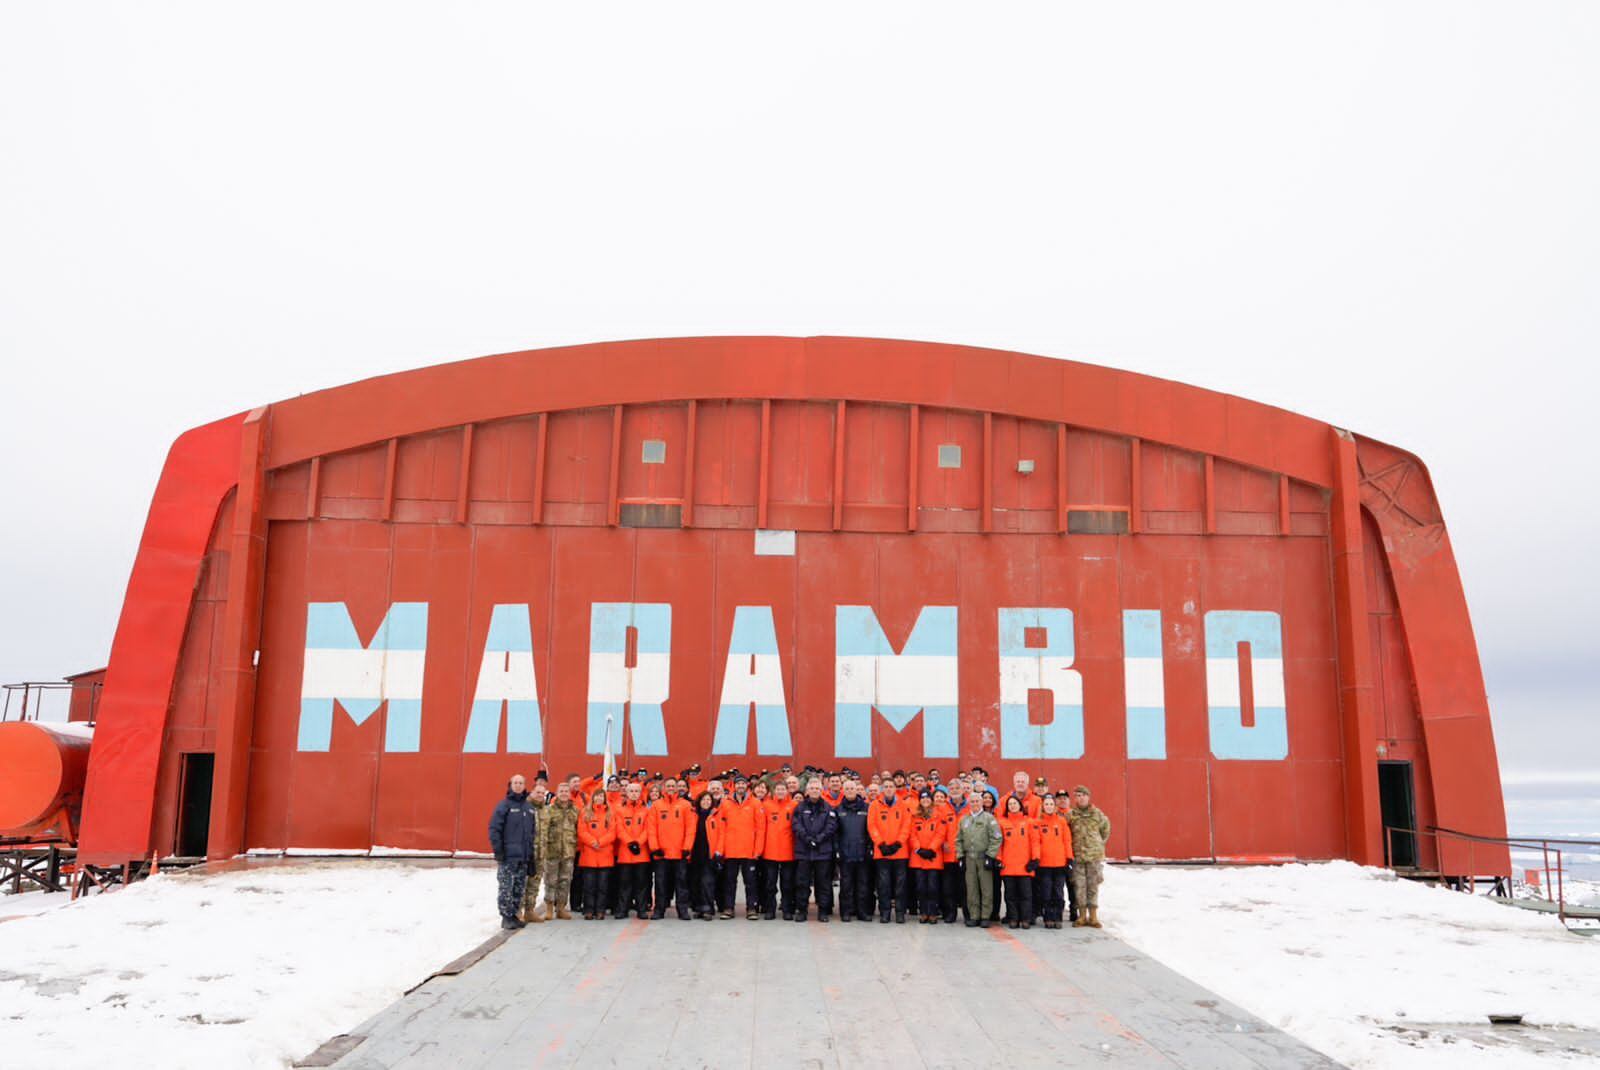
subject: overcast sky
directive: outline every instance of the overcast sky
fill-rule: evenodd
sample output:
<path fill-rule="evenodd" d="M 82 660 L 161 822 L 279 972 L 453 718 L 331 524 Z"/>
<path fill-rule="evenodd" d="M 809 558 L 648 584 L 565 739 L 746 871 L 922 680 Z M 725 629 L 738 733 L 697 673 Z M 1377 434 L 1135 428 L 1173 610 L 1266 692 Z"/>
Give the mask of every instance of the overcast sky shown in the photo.
<path fill-rule="evenodd" d="M 402 4 L 32 4 L 0 0 L 0 646 L 0 679 L 47 678 L 104 663 L 150 495 L 168 444 L 184 429 L 251 406 L 358 378 L 493 352 L 618 338 L 747 333 L 891 336 L 1019 349 L 1170 377 L 1300 411 L 1416 451 L 1430 466 L 1457 552 L 1488 678 L 1503 766 L 1511 777 L 1594 778 L 1600 746 L 1595 394 L 1600 298 L 1600 3 L 1575 3 L 769 4 Z"/>

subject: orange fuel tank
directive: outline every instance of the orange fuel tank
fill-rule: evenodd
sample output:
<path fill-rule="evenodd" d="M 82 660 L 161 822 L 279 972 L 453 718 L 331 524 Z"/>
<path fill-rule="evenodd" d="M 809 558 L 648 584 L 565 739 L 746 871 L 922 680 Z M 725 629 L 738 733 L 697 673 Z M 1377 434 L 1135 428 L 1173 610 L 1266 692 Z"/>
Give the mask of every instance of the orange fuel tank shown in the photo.
<path fill-rule="evenodd" d="M 0 837 L 75 840 L 93 731 L 85 725 L 32 722 L 0 723 Z"/>

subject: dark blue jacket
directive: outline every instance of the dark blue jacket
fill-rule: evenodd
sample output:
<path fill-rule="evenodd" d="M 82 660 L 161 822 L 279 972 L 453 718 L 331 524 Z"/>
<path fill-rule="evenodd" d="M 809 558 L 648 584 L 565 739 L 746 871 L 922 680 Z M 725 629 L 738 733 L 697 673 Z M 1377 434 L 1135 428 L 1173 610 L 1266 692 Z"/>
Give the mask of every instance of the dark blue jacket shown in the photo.
<path fill-rule="evenodd" d="M 530 862 L 534 857 L 534 841 L 537 822 L 537 811 L 529 801 L 527 792 L 513 793 L 508 790 L 506 797 L 495 808 L 489 823 L 489 837 L 496 860 L 509 863 Z"/>
<path fill-rule="evenodd" d="M 807 797 L 799 803 L 791 816 L 794 856 L 797 861 L 821 861 L 830 860 L 835 856 L 838 827 L 838 819 L 834 808 L 821 798 L 813 800 Z"/>
<path fill-rule="evenodd" d="M 872 851 L 867 829 L 868 803 L 864 798 L 858 796 L 855 800 L 844 799 L 835 807 L 838 829 L 837 847 L 839 858 L 845 862 L 862 862 L 870 859 Z"/>

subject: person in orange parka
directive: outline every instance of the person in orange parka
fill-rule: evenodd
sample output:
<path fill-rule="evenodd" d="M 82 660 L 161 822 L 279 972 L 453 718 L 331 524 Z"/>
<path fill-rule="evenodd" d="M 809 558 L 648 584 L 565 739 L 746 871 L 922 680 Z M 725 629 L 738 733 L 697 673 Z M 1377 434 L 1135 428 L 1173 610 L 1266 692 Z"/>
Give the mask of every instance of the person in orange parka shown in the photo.
<path fill-rule="evenodd" d="M 917 883 L 916 893 L 919 919 L 922 924 L 934 924 L 940 920 L 940 885 L 950 827 L 947 817 L 936 810 L 933 792 L 925 790 L 918 797 L 917 809 L 912 816 L 908 842 L 910 875 Z"/>
<path fill-rule="evenodd" d="M 742 775 L 735 775 L 733 793 L 725 798 L 720 808 L 723 826 L 724 865 L 718 892 L 720 917 L 732 919 L 738 882 L 742 875 L 746 904 L 746 918 L 752 921 L 760 917 L 762 901 L 761 882 L 758 875 L 767 823 L 765 809 L 749 792 L 749 781 Z"/>
<path fill-rule="evenodd" d="M 763 804 L 766 821 L 762 850 L 763 888 L 762 895 L 765 920 L 774 920 L 781 902 L 781 912 L 784 920 L 793 921 L 795 877 L 792 818 L 798 800 L 790 798 L 786 782 L 778 781 L 773 785 L 771 798 Z"/>
<path fill-rule="evenodd" d="M 1046 795 L 1041 797 L 1041 812 L 1035 823 L 1039 844 L 1039 867 L 1033 883 L 1034 908 L 1035 916 L 1042 916 L 1044 928 L 1062 929 L 1064 890 L 1070 862 L 1073 856 L 1071 827 L 1067 819 L 1059 810 L 1054 796 Z"/>
<path fill-rule="evenodd" d="M 691 908 L 687 877 L 686 857 L 693 845 L 697 821 L 690 803 L 681 797 L 679 782 L 669 778 L 663 782 L 663 796 L 649 807 L 646 819 L 647 840 L 655 872 L 655 899 L 651 919 L 663 919 L 669 901 L 675 901 L 678 918 L 689 921 Z"/>
<path fill-rule="evenodd" d="M 897 923 L 905 923 L 907 910 L 906 884 L 913 803 L 902 789 L 897 788 L 892 778 L 884 783 L 881 796 L 869 806 L 867 829 L 877 857 L 877 890 L 881 923 L 889 923 L 892 908 Z"/>
<path fill-rule="evenodd" d="M 579 861 L 584 868 L 584 919 L 589 920 L 603 919 L 608 891 L 610 873 L 615 863 L 616 819 L 612 808 L 607 805 L 604 793 L 595 792 L 580 812 L 578 822 Z"/>
<path fill-rule="evenodd" d="M 625 787 L 622 801 L 615 808 L 617 826 L 614 916 L 620 919 L 632 912 L 641 920 L 648 916 L 650 904 L 650 886 L 652 873 L 647 824 L 648 808 L 643 800 L 641 784 L 630 781 Z"/>
<path fill-rule="evenodd" d="M 999 858 L 1005 889 L 1005 921 L 1009 928 L 1032 928 L 1032 877 L 1039 867 L 1039 836 L 1033 820 L 1027 816 L 1024 801 L 1016 795 L 1009 795 L 1005 797 L 1005 813 L 998 819 L 1003 835 Z"/>

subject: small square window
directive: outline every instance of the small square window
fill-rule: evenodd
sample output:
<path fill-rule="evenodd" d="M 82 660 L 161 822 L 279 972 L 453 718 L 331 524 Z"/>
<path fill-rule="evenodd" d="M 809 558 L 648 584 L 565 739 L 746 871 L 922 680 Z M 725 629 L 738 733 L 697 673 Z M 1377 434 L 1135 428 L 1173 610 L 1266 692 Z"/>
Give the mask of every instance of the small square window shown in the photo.
<path fill-rule="evenodd" d="M 960 469 L 962 461 L 962 453 L 961 446 L 956 444 L 940 444 L 938 448 L 938 467 L 948 469 Z"/>
<path fill-rule="evenodd" d="M 649 464 L 664 464 L 666 460 L 666 444 L 664 440 L 652 439 L 643 440 L 641 456 L 642 463 Z"/>

